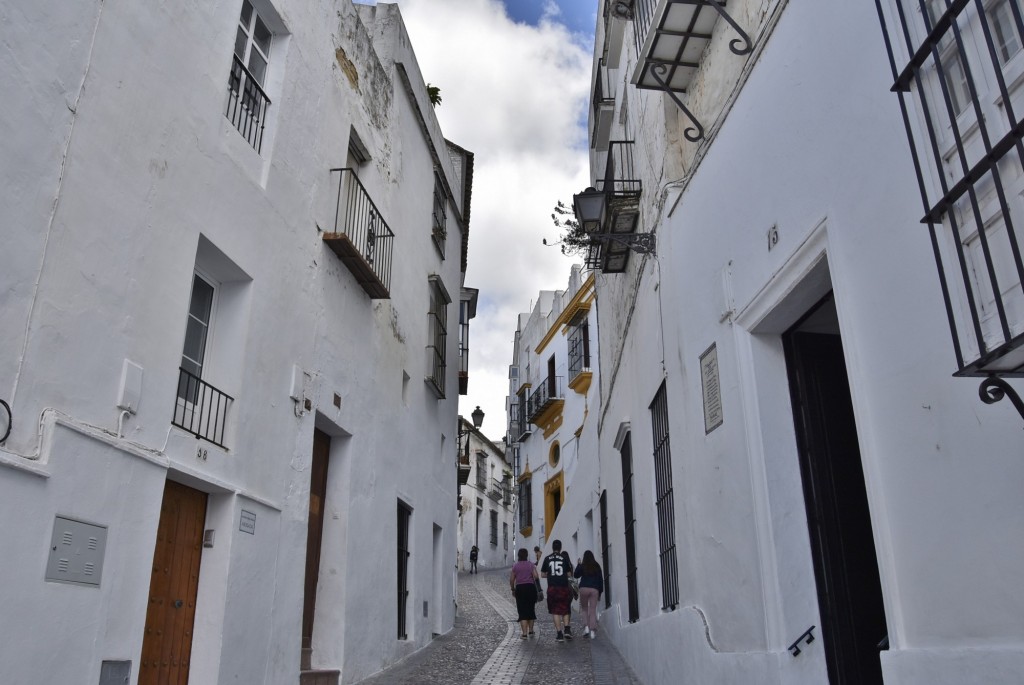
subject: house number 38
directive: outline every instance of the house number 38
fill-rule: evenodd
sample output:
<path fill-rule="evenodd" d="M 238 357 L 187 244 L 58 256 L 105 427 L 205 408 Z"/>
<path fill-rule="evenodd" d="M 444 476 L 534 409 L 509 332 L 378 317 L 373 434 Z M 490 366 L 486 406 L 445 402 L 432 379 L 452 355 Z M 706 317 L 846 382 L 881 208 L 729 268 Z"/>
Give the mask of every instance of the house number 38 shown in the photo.
<path fill-rule="evenodd" d="M 201 447 L 197 447 L 197 451 L 196 455 L 197 459 L 199 459 L 203 461 L 207 461 L 208 454 L 207 449 Z"/>

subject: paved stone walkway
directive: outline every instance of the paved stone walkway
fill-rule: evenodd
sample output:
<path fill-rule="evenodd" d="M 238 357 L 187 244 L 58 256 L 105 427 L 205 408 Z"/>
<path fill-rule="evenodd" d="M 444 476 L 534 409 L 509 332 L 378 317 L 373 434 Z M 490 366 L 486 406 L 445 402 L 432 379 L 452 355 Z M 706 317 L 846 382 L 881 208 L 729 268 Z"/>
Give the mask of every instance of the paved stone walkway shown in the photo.
<path fill-rule="evenodd" d="M 437 638 L 423 650 L 371 678 L 361 681 L 359 685 L 538 685 L 557 682 L 561 685 L 643 685 L 624 662 L 612 644 L 599 633 L 596 640 L 582 637 L 582 626 L 574 615 L 575 640 L 559 643 L 555 641 L 555 632 L 544 603 L 539 604 L 535 639 L 521 640 L 513 597 L 508 586 L 508 568 L 459 575 L 459 607 L 454 629 L 447 634 Z"/>

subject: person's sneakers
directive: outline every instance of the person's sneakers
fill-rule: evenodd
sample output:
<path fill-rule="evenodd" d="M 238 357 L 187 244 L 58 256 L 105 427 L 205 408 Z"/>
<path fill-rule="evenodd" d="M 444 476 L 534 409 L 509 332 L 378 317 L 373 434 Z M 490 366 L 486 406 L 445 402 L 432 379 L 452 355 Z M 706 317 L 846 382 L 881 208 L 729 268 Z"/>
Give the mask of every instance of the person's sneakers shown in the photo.
<path fill-rule="evenodd" d="M 592 631 L 588 633 L 591 640 L 596 639 L 596 631 Z"/>
<path fill-rule="evenodd" d="M 565 625 L 564 628 L 564 633 L 566 637 L 571 639 L 572 633 L 571 629 L 571 625 Z"/>
<path fill-rule="evenodd" d="M 564 636 L 562 631 L 558 631 L 556 637 L 556 642 L 564 642 L 565 640 Z"/>
<path fill-rule="evenodd" d="M 585 637 L 589 635 L 591 631 L 590 631 L 589 627 L 587 627 L 585 626 L 583 634 L 584 636 Z"/>
<path fill-rule="evenodd" d="M 528 635 L 526 634 L 522 634 L 521 637 L 522 640 L 528 639 Z"/>
<path fill-rule="evenodd" d="M 529 632 L 529 636 L 533 637 L 535 633 L 534 630 L 530 630 Z"/>

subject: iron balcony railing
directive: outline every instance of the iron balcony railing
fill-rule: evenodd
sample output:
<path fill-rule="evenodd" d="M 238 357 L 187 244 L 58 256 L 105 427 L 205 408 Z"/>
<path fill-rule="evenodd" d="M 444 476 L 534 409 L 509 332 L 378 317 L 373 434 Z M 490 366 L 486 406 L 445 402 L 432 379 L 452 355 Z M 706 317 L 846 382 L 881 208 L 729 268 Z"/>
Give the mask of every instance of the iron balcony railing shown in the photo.
<path fill-rule="evenodd" d="M 335 211 L 334 232 L 325 234 L 324 239 L 339 256 L 371 298 L 382 299 L 389 297 L 394 234 L 352 168 L 337 168 L 330 171 L 339 173 L 339 180 Z"/>
<path fill-rule="evenodd" d="M 556 401 L 564 399 L 563 377 L 557 376 L 550 376 L 539 384 L 539 386 L 529 397 L 527 414 L 528 420 L 533 421 Z"/>
<path fill-rule="evenodd" d="M 200 438 L 204 439 L 220 447 L 224 447 L 224 437 L 228 410 L 233 400 L 231 396 L 206 382 L 183 368 L 179 368 L 179 378 L 176 402 L 172 424 Z"/>
<path fill-rule="evenodd" d="M 255 150 L 260 153 L 268 111 L 271 101 L 260 85 L 237 56 L 233 54 L 233 62 L 229 77 L 229 92 L 225 115 Z"/>
<path fill-rule="evenodd" d="M 660 0 L 633 0 L 632 5 L 636 54 L 640 55 L 649 32 L 653 23 L 655 12 Z"/>
<path fill-rule="evenodd" d="M 634 141 L 611 141 L 607 152 L 604 156 L 604 175 L 596 180 L 595 188 L 607 194 L 610 202 L 619 199 L 626 199 L 638 201 L 642 192 L 642 182 L 635 170 L 634 155 Z"/>
<path fill-rule="evenodd" d="M 490 488 L 488 491 L 488 495 L 492 500 L 497 501 L 502 500 L 504 493 L 503 482 L 497 479 L 491 478 Z"/>

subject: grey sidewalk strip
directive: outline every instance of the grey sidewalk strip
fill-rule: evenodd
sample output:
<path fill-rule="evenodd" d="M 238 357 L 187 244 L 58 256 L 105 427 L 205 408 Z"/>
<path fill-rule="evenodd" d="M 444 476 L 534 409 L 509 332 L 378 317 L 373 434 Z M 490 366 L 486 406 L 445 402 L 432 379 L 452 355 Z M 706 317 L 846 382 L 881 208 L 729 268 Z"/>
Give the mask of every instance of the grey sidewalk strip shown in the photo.
<path fill-rule="evenodd" d="M 490 658 L 473 680 L 471 685 L 521 685 L 537 645 L 537 639 L 523 640 L 519 637 L 518 616 L 510 601 L 491 588 L 487 582 L 481 581 L 477 575 L 474 585 L 481 595 L 495 611 L 509 622 L 508 628 L 504 639 L 492 654 Z"/>

